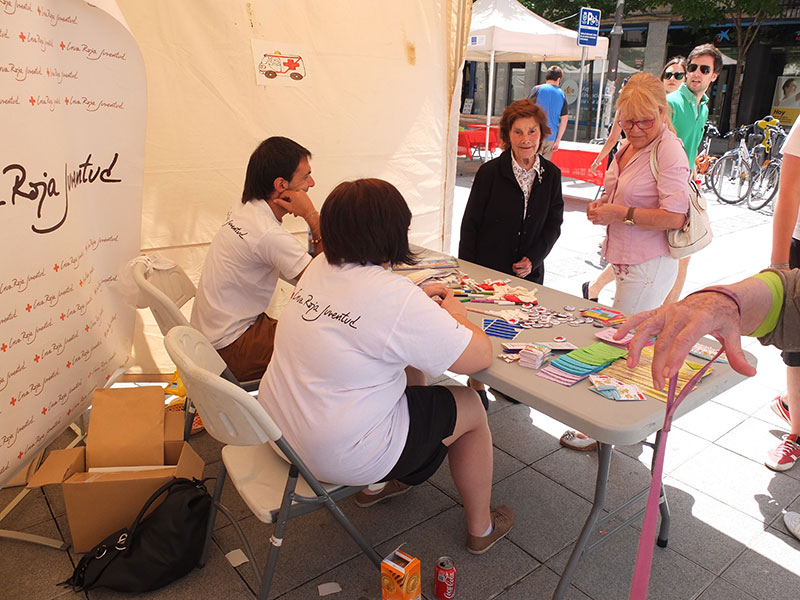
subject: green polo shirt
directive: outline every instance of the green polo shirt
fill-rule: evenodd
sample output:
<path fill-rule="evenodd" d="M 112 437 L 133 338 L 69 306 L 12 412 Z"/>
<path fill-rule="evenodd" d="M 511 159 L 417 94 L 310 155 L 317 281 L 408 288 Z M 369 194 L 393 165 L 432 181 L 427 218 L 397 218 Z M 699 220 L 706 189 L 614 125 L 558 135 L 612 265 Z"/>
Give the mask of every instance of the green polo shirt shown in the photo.
<path fill-rule="evenodd" d="M 709 98 L 704 94 L 698 107 L 696 97 L 683 83 L 679 89 L 667 95 L 667 101 L 672 110 L 672 123 L 678 136 L 682 141 L 689 161 L 690 169 L 694 167 L 699 145 L 702 139 L 709 112 L 707 104 Z"/>

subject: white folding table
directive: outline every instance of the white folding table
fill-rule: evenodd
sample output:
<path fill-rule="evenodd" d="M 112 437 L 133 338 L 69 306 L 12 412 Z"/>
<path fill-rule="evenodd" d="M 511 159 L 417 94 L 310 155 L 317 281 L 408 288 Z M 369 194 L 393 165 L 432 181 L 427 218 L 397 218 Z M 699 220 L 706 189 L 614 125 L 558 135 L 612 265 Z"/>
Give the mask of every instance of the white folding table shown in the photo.
<path fill-rule="evenodd" d="M 644 509 L 589 546 L 588 541 L 594 529 L 646 495 L 646 489 L 601 519 L 606 493 L 612 449 L 614 445 L 629 445 L 641 442 L 655 432 L 659 437 L 665 414 L 665 403 L 648 397 L 645 401 L 619 402 L 607 399 L 590 391 L 588 379 L 569 388 L 538 376 L 535 370 L 494 358 L 488 368 L 472 376 L 508 396 L 596 439 L 598 443 L 598 468 L 593 505 L 553 597 L 558 600 L 564 597 L 581 557 L 609 538 L 621 528 L 640 516 Z M 539 305 L 565 313 L 565 306 L 574 306 L 576 316 L 581 310 L 598 304 L 464 261 L 459 259 L 459 268 L 479 282 L 489 279 L 511 279 L 510 285 L 538 289 L 536 294 Z M 712 371 L 682 403 L 676 411 L 675 419 L 685 414 L 745 379 L 726 364 L 715 362 Z M 552 341 L 554 336 L 562 336 L 579 347 L 599 341 L 594 334 L 599 330 L 589 323 L 575 327 L 562 324 L 551 328 L 523 329 L 515 341 Z M 669 528 L 669 509 L 662 487 L 660 511 L 662 518 L 658 539 L 659 546 L 666 547 Z M 468 307 L 497 311 L 514 307 L 480 303 L 467 303 Z M 501 353 L 503 339 L 491 337 L 495 357 Z M 479 325 L 486 315 L 469 312 L 469 318 Z M 752 354 L 746 353 L 750 364 L 758 362 Z M 718 347 L 717 341 L 708 339 L 708 345 Z M 697 362 L 705 362 L 699 358 L 691 358 Z"/>

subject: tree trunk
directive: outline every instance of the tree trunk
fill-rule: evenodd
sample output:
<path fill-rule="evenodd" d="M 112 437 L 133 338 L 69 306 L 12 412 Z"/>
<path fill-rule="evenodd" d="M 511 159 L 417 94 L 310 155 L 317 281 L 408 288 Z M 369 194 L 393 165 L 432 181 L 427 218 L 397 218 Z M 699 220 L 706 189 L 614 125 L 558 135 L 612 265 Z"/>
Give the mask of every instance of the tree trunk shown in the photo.
<path fill-rule="evenodd" d="M 729 129 L 734 131 L 738 126 L 738 112 L 743 72 L 743 58 L 740 52 L 736 65 L 734 77 L 730 87 L 732 95 L 730 116 L 729 121 Z"/>

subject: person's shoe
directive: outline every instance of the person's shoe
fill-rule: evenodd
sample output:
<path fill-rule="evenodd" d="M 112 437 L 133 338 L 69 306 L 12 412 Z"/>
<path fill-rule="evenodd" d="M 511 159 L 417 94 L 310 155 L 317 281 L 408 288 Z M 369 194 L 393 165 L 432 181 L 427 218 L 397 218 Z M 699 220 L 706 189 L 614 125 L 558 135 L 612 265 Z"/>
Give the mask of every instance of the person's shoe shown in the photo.
<path fill-rule="evenodd" d="M 378 491 L 372 492 L 367 489 L 362 490 L 355 494 L 354 498 L 356 505 L 362 508 L 366 508 L 392 497 L 400 495 L 407 492 L 412 486 L 400 482 L 396 480 L 390 480 Z"/>
<path fill-rule="evenodd" d="M 791 468 L 800 455 L 800 445 L 797 440 L 797 435 L 787 434 L 782 437 L 781 443 L 773 450 L 768 451 L 765 465 L 769 468 L 776 471 L 785 471 Z"/>
<path fill-rule="evenodd" d="M 513 509 L 505 505 L 501 505 L 491 509 L 491 520 L 493 527 L 492 532 L 485 536 L 481 537 L 468 534 L 466 545 L 468 551 L 473 554 L 482 554 L 489 550 L 495 543 L 504 537 L 512 529 L 514 520 Z"/>
<path fill-rule="evenodd" d="M 582 294 L 583 298 L 591 301 L 592 302 L 598 302 L 599 298 L 598 297 L 592 298 L 589 297 L 589 292 L 590 282 L 586 281 L 588 282 L 583 282 L 582 287 Z"/>
<path fill-rule="evenodd" d="M 559 438 L 559 443 L 563 446 L 570 449 L 587 452 L 597 450 L 597 441 L 578 431 L 572 430 L 568 430 Z"/>
<path fill-rule="evenodd" d="M 775 398 L 774 398 L 770 404 L 770 406 L 774 413 L 780 417 L 788 424 L 791 426 L 791 422 L 790 417 L 788 404 L 785 403 L 783 399 L 783 395 L 779 395 Z"/>
<path fill-rule="evenodd" d="M 800 540 L 800 514 L 793 512 L 786 512 L 783 516 L 784 523 L 791 534 Z"/>

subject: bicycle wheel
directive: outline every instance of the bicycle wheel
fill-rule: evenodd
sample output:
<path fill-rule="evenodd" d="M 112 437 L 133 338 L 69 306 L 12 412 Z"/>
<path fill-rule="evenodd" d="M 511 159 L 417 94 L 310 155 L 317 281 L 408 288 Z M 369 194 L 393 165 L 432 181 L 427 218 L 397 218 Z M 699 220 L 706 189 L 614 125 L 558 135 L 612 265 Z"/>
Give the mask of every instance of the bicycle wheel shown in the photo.
<path fill-rule="evenodd" d="M 747 199 L 748 207 L 753 210 L 759 210 L 768 204 L 773 199 L 777 192 L 780 178 L 780 163 L 776 162 L 770 162 L 761 173 L 757 181 L 754 182 L 751 192 Z"/>
<path fill-rule="evenodd" d="M 711 177 L 712 188 L 719 199 L 727 204 L 736 204 L 744 200 L 750 192 L 752 181 L 749 165 L 738 158 L 735 154 L 721 157 L 715 165 Z"/>

